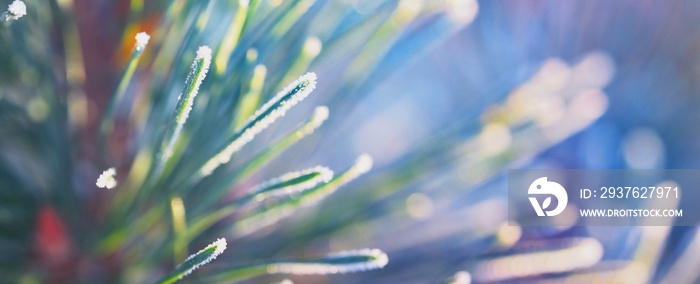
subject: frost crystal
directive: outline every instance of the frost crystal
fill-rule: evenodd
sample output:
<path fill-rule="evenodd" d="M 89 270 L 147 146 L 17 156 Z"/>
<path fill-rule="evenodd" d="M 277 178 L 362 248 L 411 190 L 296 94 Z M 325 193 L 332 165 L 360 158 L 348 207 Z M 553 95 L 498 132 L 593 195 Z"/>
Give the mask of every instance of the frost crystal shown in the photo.
<path fill-rule="evenodd" d="M 105 188 L 110 189 L 116 187 L 117 183 L 116 179 L 115 178 L 116 173 L 116 169 L 113 167 L 103 171 L 103 172 L 99 177 L 96 182 L 96 185 L 101 188 Z"/>
<path fill-rule="evenodd" d="M 15 1 L 11 3 L 8 7 L 8 11 L 4 13 L 5 20 L 16 20 L 26 15 L 27 14 L 25 2 L 19 0 L 15 0 Z"/>
<path fill-rule="evenodd" d="M 207 61 L 210 61 L 212 51 L 210 50 L 212 49 L 207 46 L 200 46 L 197 51 L 196 54 L 198 59 L 207 58 Z"/>
<path fill-rule="evenodd" d="M 138 52 L 142 52 L 144 50 L 148 43 L 150 39 L 150 35 L 149 35 L 145 32 L 140 32 L 135 36 L 136 44 L 135 48 Z"/>

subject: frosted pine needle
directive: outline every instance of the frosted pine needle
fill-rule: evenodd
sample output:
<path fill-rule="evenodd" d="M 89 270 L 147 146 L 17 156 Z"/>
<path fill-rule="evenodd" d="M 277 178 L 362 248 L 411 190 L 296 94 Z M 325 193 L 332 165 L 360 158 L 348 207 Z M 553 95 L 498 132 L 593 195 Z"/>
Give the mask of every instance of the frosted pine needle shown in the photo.
<path fill-rule="evenodd" d="M 341 186 L 346 184 L 371 170 L 374 161 L 370 155 L 365 153 L 358 157 L 352 167 L 338 176 L 328 183 L 319 186 L 313 190 L 310 190 L 297 200 L 294 202 L 299 205 L 306 206 L 314 204 L 336 191 Z"/>
<path fill-rule="evenodd" d="M 96 185 L 101 188 L 105 188 L 110 189 L 116 187 L 117 183 L 116 179 L 115 178 L 116 173 L 116 169 L 113 167 L 103 171 L 103 172 L 98 178 L 96 182 Z"/>
<path fill-rule="evenodd" d="M 321 258 L 309 259 L 298 259 L 276 260 L 267 261 L 260 263 L 237 267 L 219 275 L 211 282 L 236 282 L 245 279 L 266 274 L 285 274 L 306 275 L 315 274 L 319 275 L 357 272 L 380 269 L 386 266 L 388 262 L 388 257 L 385 253 L 378 249 L 360 249 L 333 253 Z"/>
<path fill-rule="evenodd" d="M 277 178 L 272 179 L 257 186 L 255 188 L 252 195 L 255 200 L 260 201 L 272 197 L 284 195 L 288 195 L 301 192 L 314 187 L 321 183 L 328 183 L 333 177 L 333 171 L 326 167 L 319 166 L 305 170 L 287 173 Z"/>
<path fill-rule="evenodd" d="M 150 35 L 149 35 L 145 32 L 141 32 L 135 35 L 135 41 L 136 39 L 135 50 L 138 52 L 143 52 L 148 43 L 150 39 Z"/>
<path fill-rule="evenodd" d="M 194 99 L 197 95 L 200 86 L 207 74 L 211 63 L 211 49 L 207 46 L 200 46 L 196 53 L 195 63 L 193 63 L 192 69 L 197 71 L 189 74 L 187 81 L 189 83 L 193 83 L 188 93 L 186 98 L 181 98 L 185 108 L 177 116 L 177 120 L 178 124 L 184 124 L 188 117 L 193 105 Z M 196 68 L 198 64 L 201 64 L 201 69 Z"/>
<path fill-rule="evenodd" d="M 270 273 L 301 274 L 301 275 L 312 274 L 330 274 L 358 272 L 383 268 L 388 262 L 388 257 L 385 253 L 378 249 L 363 249 L 361 250 L 353 250 L 330 254 L 326 258 L 306 260 L 292 261 L 269 264 L 267 268 Z"/>
<path fill-rule="evenodd" d="M 190 274 L 195 270 L 203 265 L 208 263 L 216 258 L 226 250 L 227 244 L 226 240 L 223 238 L 219 238 L 213 243 L 201 250 L 199 252 L 188 257 L 179 267 L 185 266 L 189 266 L 187 270 L 183 274 L 179 276 L 179 280 Z M 202 256 L 206 256 L 206 257 L 195 262 L 193 261 Z M 187 265 L 192 263 L 192 266 Z"/>
<path fill-rule="evenodd" d="M 200 176 L 207 176 L 213 172 L 219 166 L 229 162 L 232 156 L 248 143 L 258 134 L 279 118 L 285 115 L 287 111 L 305 98 L 315 89 L 316 83 L 316 73 L 307 73 L 289 85 L 255 112 L 248 120 L 244 127 L 233 136 L 233 140 L 222 150 L 212 158 L 200 169 Z"/>
<path fill-rule="evenodd" d="M 14 20 L 16 20 L 26 15 L 27 14 L 25 2 L 18 0 L 13 1 L 8 7 L 7 11 L 5 12 L 3 16 L 5 21 Z"/>
<path fill-rule="evenodd" d="M 183 262 L 175 268 L 176 269 L 156 283 L 172 283 L 192 273 L 193 271 L 215 259 L 224 252 L 227 246 L 227 242 L 224 238 L 220 238 L 197 253 L 190 256 Z"/>
<path fill-rule="evenodd" d="M 354 165 L 327 183 L 318 185 L 312 188 L 302 191 L 298 195 L 270 206 L 265 207 L 262 211 L 254 213 L 240 220 L 234 224 L 233 233 L 240 236 L 249 234 L 267 226 L 274 224 L 279 220 L 288 216 L 300 207 L 314 204 L 328 196 L 334 192 L 340 187 L 359 177 L 361 175 L 371 170 L 373 163 L 371 156 L 367 154 L 363 154 L 356 159 L 356 161 Z"/>
<path fill-rule="evenodd" d="M 196 57 L 191 67 L 191 70 L 186 80 L 183 92 L 179 95 L 177 104 L 174 115 L 174 124 L 171 125 L 171 129 L 164 142 L 163 149 L 161 150 L 162 156 L 161 158 L 164 163 L 172 154 L 172 150 L 182 130 L 184 124 L 188 118 L 199 89 L 208 72 L 211 62 L 211 49 L 207 46 L 200 46 L 196 53 Z"/>

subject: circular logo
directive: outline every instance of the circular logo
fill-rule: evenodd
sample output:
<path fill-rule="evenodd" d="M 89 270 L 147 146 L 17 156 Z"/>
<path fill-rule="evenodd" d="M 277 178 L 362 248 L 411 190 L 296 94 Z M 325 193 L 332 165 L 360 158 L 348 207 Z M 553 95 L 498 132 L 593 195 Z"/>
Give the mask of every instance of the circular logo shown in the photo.
<path fill-rule="evenodd" d="M 551 204 L 551 196 L 548 196 L 541 205 L 539 203 L 535 197 L 528 197 L 531 203 L 538 216 L 555 216 L 563 212 L 568 202 L 568 196 L 566 190 L 558 183 L 547 180 L 547 177 L 542 177 L 535 180 L 530 186 L 528 190 L 528 195 L 553 195 L 557 200 L 557 207 L 551 210 L 545 211 Z"/>

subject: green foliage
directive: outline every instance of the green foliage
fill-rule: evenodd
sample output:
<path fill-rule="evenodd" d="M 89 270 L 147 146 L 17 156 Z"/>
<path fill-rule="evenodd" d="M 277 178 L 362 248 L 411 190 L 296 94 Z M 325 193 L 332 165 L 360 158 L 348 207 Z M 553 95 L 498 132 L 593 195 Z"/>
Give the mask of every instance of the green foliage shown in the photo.
<path fill-rule="evenodd" d="M 71 1 L 29 2 L 24 16 L 20 6 L 11 6 L 3 20 L 13 22 L 0 28 L 0 81 L 3 87 L 0 96 L 0 136 L 0 202 L 13 220 L 0 220 L 0 272 L 9 281 L 34 278 L 49 282 L 150 282 L 162 276 L 158 283 L 173 283 L 214 258 L 225 249 L 225 241 L 218 241 L 174 266 L 195 246 L 200 246 L 219 231 L 238 240 L 322 200 L 370 170 L 373 160 L 364 154 L 351 167 L 334 177 L 330 168 L 320 167 L 284 175 L 255 187 L 246 186 L 250 180 L 264 178 L 270 171 L 260 170 L 275 163 L 296 171 L 303 166 L 276 158 L 319 129 L 334 108 L 343 116 L 379 68 L 380 62 L 410 22 L 421 15 L 444 14 L 444 4 L 418 9 L 403 2 L 381 1 L 364 8 L 361 14 L 345 4 L 322 1 L 174 1 L 164 7 L 160 1 L 131 1 L 122 42 L 132 51 L 128 58 L 112 60 L 118 70 L 114 90 L 88 91 L 88 67 L 95 61 L 86 50 L 102 47 L 79 41 L 83 35 L 77 25 L 76 10 Z M 350 272 L 383 268 L 389 258 L 379 250 L 358 250 L 317 259 L 265 260 L 270 254 L 250 255 L 242 264 L 233 257 L 219 261 L 221 271 L 236 274 L 234 266 L 256 271 L 245 278 L 267 273 L 292 274 Z M 280 119 L 316 89 L 316 73 L 306 71 L 341 60 L 350 61 L 348 72 L 323 79 L 341 87 L 328 90 L 297 111 L 307 117 L 306 121 L 296 126 Z M 54 271 L 54 263 L 67 264 L 71 258 L 91 263 L 100 274 Z M 257 137 L 272 124 L 286 127 L 279 139 L 265 140 Z M 97 184 L 115 188 L 104 190 L 94 186 L 101 170 L 115 168 Z M 159 21 L 153 28 L 143 23 L 154 13 Z M 444 36 L 455 30 L 453 26 L 436 25 Z M 309 113 L 308 107 L 326 102 Z M 301 253 L 305 247 L 298 247 L 291 254 Z M 45 238 L 52 240 L 49 245 L 40 243 Z M 221 22 L 230 24 L 222 30 Z M 147 33 L 131 34 L 145 29 Z"/>

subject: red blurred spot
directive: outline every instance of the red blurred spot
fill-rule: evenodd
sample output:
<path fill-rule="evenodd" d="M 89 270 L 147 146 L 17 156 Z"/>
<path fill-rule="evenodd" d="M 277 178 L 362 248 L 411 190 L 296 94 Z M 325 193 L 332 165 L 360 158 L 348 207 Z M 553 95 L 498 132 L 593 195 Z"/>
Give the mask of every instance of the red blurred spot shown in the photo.
<path fill-rule="evenodd" d="M 57 212 L 49 205 L 44 205 L 39 209 L 35 232 L 34 246 L 38 257 L 41 262 L 49 264 L 60 262 L 68 258 L 70 254 L 70 242 L 68 233 L 63 222 Z"/>

